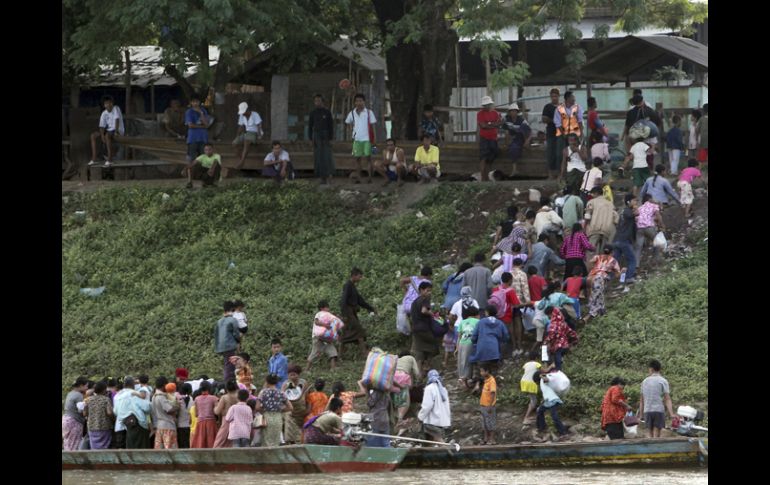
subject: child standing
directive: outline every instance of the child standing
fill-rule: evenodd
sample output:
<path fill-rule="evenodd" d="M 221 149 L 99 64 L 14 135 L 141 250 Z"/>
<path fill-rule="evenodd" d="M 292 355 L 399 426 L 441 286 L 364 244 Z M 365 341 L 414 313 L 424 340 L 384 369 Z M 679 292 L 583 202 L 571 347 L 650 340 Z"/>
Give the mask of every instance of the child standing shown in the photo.
<path fill-rule="evenodd" d="M 638 196 L 641 188 L 649 177 L 651 176 L 650 169 L 647 163 L 647 155 L 653 153 L 652 148 L 644 142 L 644 138 L 638 138 L 635 143 L 630 149 L 625 161 L 627 163 L 633 159 L 632 171 L 633 185 L 633 195 Z"/>
<path fill-rule="evenodd" d="M 523 366 L 524 373 L 520 382 L 520 386 L 522 393 L 529 397 L 529 403 L 523 421 L 523 425 L 529 425 L 532 421 L 531 415 L 535 410 L 537 406 L 538 386 L 534 380 L 534 376 L 542 366 L 537 360 L 538 358 L 538 352 L 533 350 L 529 352 L 528 357 L 529 360 Z"/>
<path fill-rule="evenodd" d="M 696 159 L 688 159 L 688 167 L 683 170 L 678 181 L 678 187 L 680 191 L 680 201 L 683 207 L 686 219 L 692 216 L 692 211 L 691 206 L 694 200 L 694 195 L 691 184 L 694 179 L 702 176 L 702 172 L 698 168 L 698 163 Z"/>
<path fill-rule="evenodd" d="M 288 377 L 288 359 L 282 352 L 282 344 L 280 339 L 274 338 L 271 342 L 271 349 L 272 355 L 268 362 L 268 374 L 273 374 L 277 375 L 279 379 L 276 385 L 279 390 Z"/>
<path fill-rule="evenodd" d="M 225 417 L 225 421 L 229 423 L 228 439 L 229 439 L 233 448 L 244 447 L 249 447 L 250 443 L 253 415 L 252 410 L 246 403 L 250 392 L 244 389 L 240 389 L 237 394 L 238 403 L 230 407 Z"/>
<path fill-rule="evenodd" d="M 580 295 L 581 291 L 586 288 L 586 279 L 584 276 L 583 268 L 579 267 L 574 267 L 572 276 L 566 279 L 563 285 L 562 289 L 566 291 L 567 295 L 575 300 L 574 307 L 576 314 L 576 318 L 581 319 Z"/>
<path fill-rule="evenodd" d="M 680 156 L 684 148 L 682 132 L 680 128 L 681 118 L 678 114 L 672 117 L 672 125 L 673 125 L 667 134 L 666 141 L 669 156 L 670 166 L 670 173 L 673 175 L 677 175 Z"/>
<path fill-rule="evenodd" d="M 454 321 L 449 321 L 449 328 L 447 332 L 443 337 L 444 357 L 443 364 L 445 369 L 448 364 L 449 355 L 454 354 L 457 346 L 458 340 L 458 333 Z"/>
<path fill-rule="evenodd" d="M 246 402 L 252 410 L 254 417 L 252 423 L 252 432 L 251 447 L 257 447 L 261 446 L 262 442 L 262 431 L 266 426 L 266 422 L 263 414 L 256 411 L 256 399 L 250 399 Z"/>
<path fill-rule="evenodd" d="M 490 373 L 490 367 L 486 364 L 480 365 L 480 375 L 484 382 L 480 399 L 480 409 L 482 417 L 482 427 L 484 431 L 484 437 L 483 444 L 496 445 L 495 433 L 496 431 L 496 399 L 497 389 L 495 377 Z"/>

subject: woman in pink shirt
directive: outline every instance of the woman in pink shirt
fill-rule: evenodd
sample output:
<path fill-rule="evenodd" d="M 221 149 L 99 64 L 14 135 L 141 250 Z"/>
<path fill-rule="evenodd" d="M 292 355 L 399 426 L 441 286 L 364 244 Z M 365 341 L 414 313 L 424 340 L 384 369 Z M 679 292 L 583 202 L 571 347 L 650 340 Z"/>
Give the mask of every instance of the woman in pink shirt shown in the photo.
<path fill-rule="evenodd" d="M 694 200 L 694 195 L 691 184 L 694 179 L 703 175 L 697 167 L 698 163 L 696 159 L 688 159 L 688 167 L 681 172 L 678 182 L 678 187 L 680 191 L 680 200 L 684 210 L 685 217 L 688 218 L 692 216 L 691 206 Z"/>
<path fill-rule="evenodd" d="M 193 448 L 213 448 L 217 432 L 216 417 L 214 413 L 214 409 L 218 401 L 217 397 L 210 394 L 211 388 L 211 384 L 204 380 L 200 385 L 201 394 L 194 400 L 196 411 L 197 423 L 191 446 Z"/>
<path fill-rule="evenodd" d="M 595 247 L 591 244 L 586 236 L 580 223 L 575 223 L 570 234 L 566 236 L 561 247 L 561 256 L 566 260 L 564 280 L 573 275 L 574 267 L 581 267 L 583 271 L 582 274 L 589 274 L 584 261 L 586 251 L 595 251 Z"/>

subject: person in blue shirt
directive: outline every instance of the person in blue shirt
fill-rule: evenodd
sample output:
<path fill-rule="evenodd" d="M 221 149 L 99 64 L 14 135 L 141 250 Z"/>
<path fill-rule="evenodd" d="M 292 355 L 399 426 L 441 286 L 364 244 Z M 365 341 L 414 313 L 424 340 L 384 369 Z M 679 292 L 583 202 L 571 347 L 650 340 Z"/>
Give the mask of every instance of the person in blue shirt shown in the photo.
<path fill-rule="evenodd" d="M 280 339 L 274 338 L 271 342 L 271 347 L 272 355 L 268 362 L 268 374 L 276 374 L 280 379 L 276 386 L 279 390 L 283 384 L 288 378 L 288 359 L 282 352 L 282 344 Z"/>
<path fill-rule="evenodd" d="M 208 129 L 210 122 L 210 117 L 208 112 L 201 104 L 201 98 L 197 95 L 190 96 L 190 107 L 186 110 L 185 117 L 185 124 L 188 128 L 187 137 L 187 161 L 188 165 L 183 171 L 183 176 L 191 168 L 196 158 L 204 153 L 204 146 L 208 141 Z"/>
<path fill-rule="evenodd" d="M 666 168 L 664 165 L 660 164 L 655 167 L 655 175 L 647 179 L 640 192 L 639 198 L 643 200 L 646 194 L 650 194 L 654 202 L 661 204 L 669 204 L 669 197 L 677 202 L 677 204 L 681 204 L 679 196 L 674 190 L 669 181 L 665 178 Z"/>
<path fill-rule="evenodd" d="M 497 364 L 502 359 L 501 346 L 510 341 L 511 337 L 505 325 L 501 320 L 497 318 L 497 308 L 493 305 L 489 305 L 486 310 L 487 316 L 479 321 L 471 336 L 471 340 L 474 345 L 474 352 L 470 357 L 470 362 L 480 364 L 490 364 L 490 373 L 494 374 L 497 370 Z M 480 389 L 481 380 L 477 380 L 474 390 L 475 393 Z"/>
<path fill-rule="evenodd" d="M 679 128 L 681 121 L 680 115 L 674 115 L 672 118 L 672 125 L 666 136 L 666 144 L 669 156 L 671 175 L 677 175 L 680 156 L 684 148 L 682 131 Z"/>

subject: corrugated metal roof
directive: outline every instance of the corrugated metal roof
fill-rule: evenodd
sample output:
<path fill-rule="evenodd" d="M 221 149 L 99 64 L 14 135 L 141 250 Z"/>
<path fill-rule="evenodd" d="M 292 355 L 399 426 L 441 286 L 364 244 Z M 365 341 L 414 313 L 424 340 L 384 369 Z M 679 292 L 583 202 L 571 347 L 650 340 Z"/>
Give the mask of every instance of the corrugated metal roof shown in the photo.
<path fill-rule="evenodd" d="M 578 23 L 574 24 L 574 27 L 580 30 L 582 35 L 583 40 L 595 39 L 594 31 L 598 25 L 609 24 L 610 30 L 608 34 L 608 38 L 620 38 L 624 37 L 628 34 L 617 29 L 614 24 L 616 19 L 598 18 L 589 18 L 586 16 Z M 514 42 L 518 41 L 518 29 L 516 25 L 498 32 L 489 32 L 489 36 L 498 35 L 502 41 L 509 42 Z M 548 20 L 547 28 L 540 40 L 560 40 L 561 37 L 557 30 L 558 22 L 554 20 Z M 653 27 L 646 27 L 637 33 L 642 36 L 647 36 L 670 33 L 670 30 Z M 462 37 L 461 42 L 468 42 L 470 39 Z"/>
<path fill-rule="evenodd" d="M 364 47 L 354 45 L 344 37 L 327 46 L 332 50 L 338 54 L 350 59 L 371 71 L 386 70 L 386 63 L 385 58 L 374 51 Z"/>
<path fill-rule="evenodd" d="M 674 56 L 708 69 L 708 47 L 693 40 L 676 36 L 628 36 L 620 42 L 608 48 L 591 58 L 580 70 L 582 79 L 596 82 L 603 81 L 613 82 L 625 80 L 627 76 L 649 65 L 666 56 Z M 553 74 L 549 77 L 559 78 L 569 75 L 569 69 L 564 67 Z"/>
<path fill-rule="evenodd" d="M 154 46 L 131 46 L 129 49 L 132 66 L 132 86 L 145 87 L 150 85 L 167 86 L 176 84 L 176 80 L 172 77 L 165 74 L 165 67 L 161 62 L 162 47 Z M 125 86 L 125 70 L 117 70 L 110 66 L 104 66 L 100 75 L 95 79 L 90 80 L 89 84 L 93 86 Z M 216 65 L 219 57 L 219 48 L 210 45 L 209 50 L 210 67 Z M 190 64 L 187 68 L 186 77 L 193 76 L 198 70 L 197 65 Z"/>

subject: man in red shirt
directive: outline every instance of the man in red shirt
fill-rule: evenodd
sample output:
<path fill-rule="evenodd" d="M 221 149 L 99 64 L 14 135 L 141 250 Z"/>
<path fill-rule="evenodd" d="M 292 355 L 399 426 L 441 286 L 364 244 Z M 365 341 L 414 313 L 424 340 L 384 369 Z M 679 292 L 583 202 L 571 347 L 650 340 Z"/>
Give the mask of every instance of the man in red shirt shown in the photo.
<path fill-rule="evenodd" d="M 493 295 L 499 291 L 505 291 L 505 309 L 498 309 L 497 318 L 503 321 L 513 341 L 513 349 L 507 350 L 504 354 L 506 358 L 511 355 L 511 351 L 521 350 L 521 332 L 517 333 L 513 331 L 513 309 L 522 305 L 515 291 L 511 286 L 512 279 L 512 274 L 508 272 L 504 272 L 501 277 L 502 283 L 491 291 Z"/>
<path fill-rule="evenodd" d="M 496 158 L 499 152 L 497 140 L 498 136 L 498 127 L 502 126 L 503 122 L 501 115 L 494 108 L 494 102 L 490 96 L 484 96 L 481 103 L 484 108 L 477 113 L 477 123 L 479 131 L 480 158 L 481 160 L 480 173 L 482 181 L 489 181 L 487 169 L 487 164 L 492 164 Z"/>

